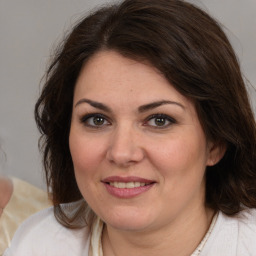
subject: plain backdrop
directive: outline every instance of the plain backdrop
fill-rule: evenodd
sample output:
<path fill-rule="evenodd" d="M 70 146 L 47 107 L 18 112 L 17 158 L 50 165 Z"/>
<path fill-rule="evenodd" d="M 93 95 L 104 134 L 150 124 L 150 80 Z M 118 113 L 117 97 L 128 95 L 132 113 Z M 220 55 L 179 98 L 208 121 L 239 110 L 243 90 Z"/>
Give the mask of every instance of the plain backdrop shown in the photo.
<path fill-rule="evenodd" d="M 0 160 L 0 172 L 21 178 L 41 188 L 45 188 L 43 179 L 41 159 L 37 146 L 39 135 L 35 124 L 33 115 L 34 105 L 39 94 L 39 85 L 49 60 L 53 48 L 61 39 L 66 31 L 82 16 L 94 8 L 110 1 L 90 0 L 0 0 L 0 143 L 1 147 Z M 256 84 L 256 0 L 196 0 L 191 2 L 196 3 L 213 16 L 225 26 L 225 30 L 229 37 L 239 58 L 244 75 L 255 88 Z M 256 99 L 256 92 L 249 86 L 251 100 L 253 104 Z"/>

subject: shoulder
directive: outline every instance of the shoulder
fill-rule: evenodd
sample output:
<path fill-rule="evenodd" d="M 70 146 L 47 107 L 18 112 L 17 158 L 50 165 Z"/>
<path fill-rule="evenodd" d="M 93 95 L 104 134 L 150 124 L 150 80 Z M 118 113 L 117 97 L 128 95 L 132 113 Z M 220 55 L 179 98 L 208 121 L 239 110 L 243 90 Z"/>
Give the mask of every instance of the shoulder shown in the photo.
<path fill-rule="evenodd" d="M 236 231 L 238 238 L 239 241 L 242 241 L 245 237 L 247 241 L 251 239 L 251 237 L 256 245 L 256 209 L 249 209 L 247 208 L 242 211 L 234 216 L 229 216 L 222 214 L 221 215 L 221 220 L 223 225 L 225 225 L 226 223 L 227 228 L 230 227 Z"/>
<path fill-rule="evenodd" d="M 212 256 L 212 255 L 227 256 L 239 255 L 255 256 L 256 248 L 256 209 L 246 209 L 234 216 L 228 216 L 220 212 L 215 226 L 211 235 L 210 236 L 205 248 L 203 255 Z"/>
<path fill-rule="evenodd" d="M 256 227 L 256 210 L 255 208 L 251 209 L 247 209 L 249 208 L 246 209 L 242 211 L 237 215 L 235 217 L 238 221 L 240 225 L 246 225 L 244 226 L 252 225 Z"/>
<path fill-rule="evenodd" d="M 237 226 L 238 232 L 237 230 L 238 236 L 237 249 L 240 254 L 243 253 L 243 255 L 255 255 L 256 251 L 256 209 L 246 209 L 240 213 L 235 217 L 237 220 Z"/>
<path fill-rule="evenodd" d="M 20 255 L 34 256 L 73 255 L 87 255 L 88 249 L 89 237 L 88 228 L 77 229 L 75 230 L 66 228 L 57 222 L 54 216 L 53 208 L 51 207 L 37 213 L 26 220 L 19 228 L 15 234 L 10 247 L 5 253 L 4 255 L 9 256 L 22 256 Z"/>

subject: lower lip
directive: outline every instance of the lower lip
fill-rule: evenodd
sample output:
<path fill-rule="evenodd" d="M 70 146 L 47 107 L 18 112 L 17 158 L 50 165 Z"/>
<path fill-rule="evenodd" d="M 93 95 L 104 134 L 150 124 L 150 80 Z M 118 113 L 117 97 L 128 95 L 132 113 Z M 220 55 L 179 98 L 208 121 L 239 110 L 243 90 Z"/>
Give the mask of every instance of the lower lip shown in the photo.
<path fill-rule="evenodd" d="M 131 198 L 139 195 L 151 189 L 154 184 L 154 183 L 147 185 L 139 187 L 131 188 L 118 188 L 111 186 L 107 183 L 104 183 L 105 186 L 108 192 L 112 195 L 119 198 Z"/>

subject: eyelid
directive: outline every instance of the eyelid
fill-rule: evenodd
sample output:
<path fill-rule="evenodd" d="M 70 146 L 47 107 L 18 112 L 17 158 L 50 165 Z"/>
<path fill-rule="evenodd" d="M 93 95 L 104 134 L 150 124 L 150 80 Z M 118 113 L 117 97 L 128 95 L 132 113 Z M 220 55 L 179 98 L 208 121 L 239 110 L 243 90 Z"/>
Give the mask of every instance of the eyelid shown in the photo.
<path fill-rule="evenodd" d="M 107 118 L 104 114 L 98 113 L 88 113 L 83 115 L 81 115 L 83 116 L 79 118 L 80 122 L 87 127 L 95 128 L 98 129 L 103 127 L 106 126 L 106 124 L 104 125 L 99 126 L 95 125 L 96 126 L 92 125 L 91 125 L 85 122 L 89 120 L 89 118 L 100 117 L 106 120 L 109 124 L 108 123 L 107 125 L 111 124 L 111 122 L 108 117 Z"/>
<path fill-rule="evenodd" d="M 161 118 L 166 119 L 169 123 L 169 124 L 161 126 L 157 126 L 156 124 L 156 126 L 148 125 L 148 126 L 154 129 L 163 129 L 167 128 L 172 125 L 177 123 L 177 121 L 172 117 L 168 115 L 161 113 L 157 113 L 159 114 L 153 114 L 146 118 L 145 123 L 144 121 L 144 125 L 147 125 L 146 123 L 150 121 L 152 119 L 157 118 Z"/>

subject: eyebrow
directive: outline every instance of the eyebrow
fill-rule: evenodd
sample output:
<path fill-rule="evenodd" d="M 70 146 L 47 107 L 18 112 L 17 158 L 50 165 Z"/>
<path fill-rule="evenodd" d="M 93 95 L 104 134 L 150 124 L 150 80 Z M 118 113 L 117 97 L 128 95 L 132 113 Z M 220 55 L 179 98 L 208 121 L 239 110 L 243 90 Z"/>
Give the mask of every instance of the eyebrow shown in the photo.
<path fill-rule="evenodd" d="M 184 110 L 185 108 L 181 103 L 173 101 L 165 100 L 161 100 L 163 101 L 158 101 L 143 105 L 138 108 L 138 109 L 140 113 L 145 112 L 152 109 L 156 108 L 160 106 L 168 104 L 172 104 L 176 105 L 180 107 Z"/>
<path fill-rule="evenodd" d="M 183 109 L 185 109 L 185 107 L 181 104 L 178 102 L 166 100 L 160 100 L 162 101 L 158 101 L 143 105 L 138 108 L 138 112 L 142 113 L 147 111 L 158 107 L 164 105 L 168 104 L 172 104 L 180 107 Z M 103 111 L 111 113 L 112 111 L 109 107 L 104 104 L 91 100 L 84 98 L 80 100 L 75 104 L 75 107 L 83 103 L 87 103 L 93 107 L 103 110 Z"/>
<path fill-rule="evenodd" d="M 75 105 L 75 107 L 76 107 L 81 104 L 83 103 L 87 103 L 92 106 L 96 108 L 100 109 L 106 112 L 110 112 L 108 113 L 112 112 L 111 109 L 104 104 L 98 102 L 83 98 L 84 99 L 79 100 Z"/>

